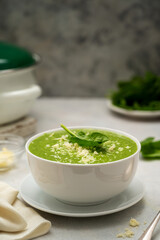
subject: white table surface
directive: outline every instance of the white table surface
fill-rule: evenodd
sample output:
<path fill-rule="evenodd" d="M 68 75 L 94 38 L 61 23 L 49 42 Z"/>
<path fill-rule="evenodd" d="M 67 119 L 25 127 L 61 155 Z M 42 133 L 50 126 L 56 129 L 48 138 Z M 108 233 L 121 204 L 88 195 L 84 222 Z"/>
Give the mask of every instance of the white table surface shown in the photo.
<path fill-rule="evenodd" d="M 41 215 L 52 222 L 52 227 L 49 233 L 36 239 L 51 240 L 51 239 L 62 240 L 111 240 L 117 239 L 116 234 L 120 232 L 124 232 L 124 229 L 128 227 L 128 224 L 131 217 L 136 218 L 141 223 L 139 227 L 133 229 L 135 234 L 132 239 L 138 240 L 140 236 L 157 212 L 160 206 L 160 161 L 145 161 L 140 159 L 136 176 L 141 180 L 145 187 L 146 192 L 144 198 L 137 204 L 123 211 L 109 215 L 90 218 L 77 218 L 58 216 L 38 211 Z M 44 98 L 40 98 L 35 104 L 30 114 L 38 120 L 37 127 L 37 132 L 59 127 L 61 123 L 65 124 L 67 126 L 96 126 L 113 128 L 128 132 L 141 140 L 149 136 L 160 137 L 160 118 L 152 120 L 138 119 L 127 118 L 110 112 L 107 108 L 105 99 L 80 99 Z M 0 173 L 0 181 L 4 181 L 19 189 L 21 183 L 25 176 L 29 174 L 29 168 L 25 154 L 15 168 L 14 168 L 7 172 Z M 160 223 L 156 228 L 154 232 L 153 240 L 160 240 Z"/>

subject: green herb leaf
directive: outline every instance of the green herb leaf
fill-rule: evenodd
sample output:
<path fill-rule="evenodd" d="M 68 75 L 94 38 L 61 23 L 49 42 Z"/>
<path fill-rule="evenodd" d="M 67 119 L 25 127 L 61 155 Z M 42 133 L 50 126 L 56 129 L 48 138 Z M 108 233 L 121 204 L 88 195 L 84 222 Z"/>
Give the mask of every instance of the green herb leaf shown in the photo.
<path fill-rule="evenodd" d="M 61 126 L 64 130 L 68 132 L 70 136 L 70 140 L 73 142 L 75 142 L 82 146 L 91 147 L 98 147 L 103 143 L 107 141 L 108 141 L 108 137 L 104 134 L 97 132 L 93 132 L 88 134 L 84 133 L 86 132 L 80 131 L 76 134 L 72 131 L 70 130 L 62 124 L 61 125 Z"/>
<path fill-rule="evenodd" d="M 150 137 L 148 138 L 147 138 L 141 142 L 141 151 L 142 155 L 144 158 L 149 160 L 160 159 L 160 140 L 158 141 L 154 141 L 155 138 L 154 137 Z"/>
<path fill-rule="evenodd" d="M 150 110 L 154 111 L 156 110 L 160 110 L 160 77 L 152 73 L 147 72 L 144 76 L 135 76 L 130 79 L 127 81 L 122 81 L 118 82 L 118 90 L 111 93 L 110 97 L 113 104 L 119 107 L 124 108 L 130 110 L 139 110 L 146 111 Z"/>

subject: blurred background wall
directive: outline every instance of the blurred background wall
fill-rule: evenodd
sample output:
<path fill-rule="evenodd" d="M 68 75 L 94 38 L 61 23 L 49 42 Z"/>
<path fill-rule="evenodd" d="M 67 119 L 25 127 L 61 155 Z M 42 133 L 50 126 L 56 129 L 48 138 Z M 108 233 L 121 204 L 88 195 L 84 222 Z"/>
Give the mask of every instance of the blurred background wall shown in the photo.
<path fill-rule="evenodd" d="M 142 74 L 149 70 L 159 74 L 160 72 L 160 0 L 138 0 L 62 0 L 0 0 L 0 39 L 23 46 L 32 51 L 39 53 L 43 60 L 41 65 L 37 70 L 37 76 L 39 84 L 43 87 L 43 96 L 70 97 L 104 97 L 108 91 L 116 86 L 116 82 L 121 79 L 126 79 L 134 74 Z"/>

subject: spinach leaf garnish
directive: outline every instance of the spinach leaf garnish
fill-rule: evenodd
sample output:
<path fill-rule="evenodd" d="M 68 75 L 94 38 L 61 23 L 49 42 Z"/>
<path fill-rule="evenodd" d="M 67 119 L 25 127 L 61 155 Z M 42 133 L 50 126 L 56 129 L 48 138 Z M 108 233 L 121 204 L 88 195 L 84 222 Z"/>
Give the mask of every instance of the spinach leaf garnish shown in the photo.
<path fill-rule="evenodd" d="M 69 133 L 71 143 L 72 142 L 77 143 L 82 146 L 91 147 L 98 147 L 103 143 L 107 141 L 108 141 L 108 137 L 104 134 L 99 132 L 94 132 L 86 134 L 85 132 L 81 131 L 80 131 L 77 133 L 75 133 L 62 124 L 61 123 L 61 127 L 68 133 Z"/>
<path fill-rule="evenodd" d="M 152 137 L 148 137 L 150 138 L 147 138 L 141 142 L 141 151 L 142 155 L 144 158 L 149 160 L 160 159 L 160 140 L 156 141 L 153 140 L 156 138 Z"/>

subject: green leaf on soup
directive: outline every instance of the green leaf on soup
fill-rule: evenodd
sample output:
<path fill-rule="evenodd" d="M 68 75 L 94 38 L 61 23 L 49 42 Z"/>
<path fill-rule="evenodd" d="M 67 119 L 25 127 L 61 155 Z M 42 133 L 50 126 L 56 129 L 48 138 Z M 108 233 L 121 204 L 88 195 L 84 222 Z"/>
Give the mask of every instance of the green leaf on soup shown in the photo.
<path fill-rule="evenodd" d="M 80 131 L 76 134 L 72 131 L 66 127 L 62 124 L 61 123 L 61 127 L 68 133 L 69 133 L 71 143 L 72 142 L 77 143 L 82 146 L 91 147 L 98 147 L 103 143 L 107 141 L 108 141 L 108 137 L 104 134 L 99 132 L 86 133 L 82 131 Z"/>

